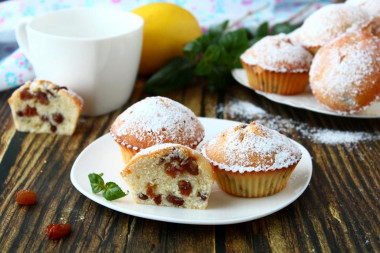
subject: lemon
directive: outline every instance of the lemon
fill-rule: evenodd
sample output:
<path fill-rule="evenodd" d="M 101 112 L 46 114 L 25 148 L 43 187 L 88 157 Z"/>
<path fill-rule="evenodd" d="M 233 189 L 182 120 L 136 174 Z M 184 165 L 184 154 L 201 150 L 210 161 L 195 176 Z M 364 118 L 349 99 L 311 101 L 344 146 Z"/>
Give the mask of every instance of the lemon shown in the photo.
<path fill-rule="evenodd" d="M 192 41 L 202 35 L 201 29 L 195 17 L 187 10 L 177 5 L 169 3 L 153 3 L 142 6 L 131 11 L 144 19 L 143 44 L 139 70 L 139 74 L 152 74 L 165 65 L 169 60 L 182 55 L 182 49 L 188 42 Z"/>

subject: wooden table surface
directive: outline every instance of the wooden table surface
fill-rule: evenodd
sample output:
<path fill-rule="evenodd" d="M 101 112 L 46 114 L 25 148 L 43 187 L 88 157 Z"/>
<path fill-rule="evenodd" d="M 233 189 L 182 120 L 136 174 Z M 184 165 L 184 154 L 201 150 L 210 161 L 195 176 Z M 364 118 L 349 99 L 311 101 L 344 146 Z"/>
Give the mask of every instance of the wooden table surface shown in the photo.
<path fill-rule="evenodd" d="M 285 134 L 303 145 L 312 155 L 313 175 L 309 186 L 299 198 L 288 206 L 266 217 L 238 224 L 224 225 L 190 225 L 170 223 L 135 217 L 109 209 L 90 200 L 75 189 L 70 180 L 71 167 L 82 150 L 99 137 L 109 132 L 110 125 L 125 108 L 149 95 L 143 92 L 144 79 L 140 78 L 130 100 L 123 108 L 99 117 L 82 117 L 73 136 L 22 133 L 15 130 L 7 100 L 13 90 L 0 93 L 0 232 L 0 252 L 202 252 L 380 252 L 380 202 L 379 198 L 380 186 L 380 119 L 357 119 L 324 115 L 275 103 L 236 83 L 225 92 L 210 93 L 201 82 L 196 82 L 183 89 L 163 95 L 179 102 L 193 110 L 196 115 L 213 118 L 223 118 L 247 122 L 256 120 Z M 50 240 L 44 235 L 47 224 L 66 222 L 71 224 L 72 230 L 69 236 L 59 240 Z M 38 201 L 34 206 L 21 206 L 16 203 L 14 196 L 19 189 L 32 189 L 37 193 Z M 244 100 L 263 109 L 266 113 L 260 116 L 240 110 Z M 331 132 L 331 141 L 316 137 Z M 232 110 L 232 106 L 238 104 L 240 109 Z M 361 137 L 355 141 L 354 136 Z"/>

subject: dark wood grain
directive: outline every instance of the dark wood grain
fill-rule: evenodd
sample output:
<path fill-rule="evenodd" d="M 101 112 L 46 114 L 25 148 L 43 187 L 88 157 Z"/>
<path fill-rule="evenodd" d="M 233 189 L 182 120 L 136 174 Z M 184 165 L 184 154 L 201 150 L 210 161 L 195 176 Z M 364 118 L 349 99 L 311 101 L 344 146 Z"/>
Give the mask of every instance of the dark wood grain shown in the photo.
<path fill-rule="evenodd" d="M 74 136 L 23 133 L 15 131 L 7 99 L 13 91 L 0 92 L 0 204 L 0 252 L 380 252 L 380 182 L 380 119 L 357 119 L 329 116 L 274 103 L 237 84 L 233 84 L 228 91 L 216 93 L 209 92 L 199 80 L 180 90 L 164 94 L 192 109 L 198 116 L 229 119 L 247 122 L 258 120 L 264 124 L 277 126 L 278 130 L 302 144 L 311 153 L 313 165 L 313 176 L 309 186 L 301 197 L 287 207 L 267 217 L 239 224 L 212 226 L 184 225 L 155 221 L 122 214 L 99 205 L 85 197 L 72 186 L 70 179 L 70 170 L 79 153 L 94 140 L 108 132 L 113 121 L 124 109 L 148 95 L 143 92 L 144 79 L 140 77 L 130 100 L 123 108 L 99 117 L 81 117 Z M 305 132 L 313 129 L 324 129 L 366 133 L 375 138 L 353 143 L 329 144 L 313 141 Z M 266 111 L 263 117 L 240 115 L 232 117 L 227 110 L 235 100 L 248 101 Z M 73 228 L 69 237 L 54 241 L 47 239 L 45 229 L 48 224 L 68 221 Z M 38 198 L 37 204 L 32 206 L 19 206 L 13 197 L 17 191 L 24 188 L 36 191 Z"/>

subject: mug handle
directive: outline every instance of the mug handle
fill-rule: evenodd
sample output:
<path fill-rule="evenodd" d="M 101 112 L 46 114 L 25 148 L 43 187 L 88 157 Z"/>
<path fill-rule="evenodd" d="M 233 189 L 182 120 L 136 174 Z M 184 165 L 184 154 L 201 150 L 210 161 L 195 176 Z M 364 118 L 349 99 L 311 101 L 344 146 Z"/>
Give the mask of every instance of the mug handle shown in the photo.
<path fill-rule="evenodd" d="M 17 25 L 15 31 L 16 39 L 20 49 L 22 52 L 31 63 L 32 61 L 31 57 L 30 59 L 29 48 L 28 38 L 27 36 L 26 27 L 28 24 L 32 19 L 33 18 L 23 18 Z"/>

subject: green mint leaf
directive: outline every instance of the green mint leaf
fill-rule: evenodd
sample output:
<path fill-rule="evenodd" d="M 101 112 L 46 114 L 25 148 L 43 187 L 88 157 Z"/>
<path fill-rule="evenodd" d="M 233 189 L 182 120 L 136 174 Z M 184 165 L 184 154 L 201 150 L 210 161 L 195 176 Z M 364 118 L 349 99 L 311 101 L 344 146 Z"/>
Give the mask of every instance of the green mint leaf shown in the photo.
<path fill-rule="evenodd" d="M 183 53 L 185 57 L 193 61 L 194 62 L 199 61 L 202 57 L 202 53 L 204 53 L 210 45 L 212 45 L 217 44 L 221 36 L 222 36 L 226 29 L 229 21 L 225 21 L 220 24 L 213 26 L 211 26 L 205 34 L 191 42 L 185 45 L 183 49 Z"/>
<path fill-rule="evenodd" d="M 219 61 L 220 57 L 221 57 L 223 48 L 221 46 L 217 45 L 210 45 L 207 49 L 204 54 L 204 60 L 205 60 L 209 62 L 215 62 Z"/>
<path fill-rule="evenodd" d="M 291 32 L 297 28 L 297 27 L 292 25 L 288 23 L 277 23 L 279 24 L 275 24 L 272 29 L 272 34 L 274 35 L 282 33 L 284 33 L 286 34 Z"/>
<path fill-rule="evenodd" d="M 92 173 L 88 175 L 88 179 L 89 178 L 92 190 L 93 193 L 97 193 L 101 191 L 105 188 L 104 181 L 102 178 L 103 174 L 103 173 L 98 174 L 94 173 Z"/>
<path fill-rule="evenodd" d="M 127 193 L 124 193 L 120 187 L 117 184 L 113 182 L 107 182 L 105 186 L 105 188 L 102 194 L 105 199 L 110 201 L 118 199 L 123 197 L 127 195 Z"/>
<path fill-rule="evenodd" d="M 219 64 L 221 60 L 221 58 L 225 56 L 225 52 L 223 48 L 221 46 L 217 45 L 210 45 L 205 52 L 203 57 L 199 62 L 196 67 L 194 71 L 194 74 L 200 76 L 208 75 L 213 67 L 215 65 Z"/>
<path fill-rule="evenodd" d="M 190 42 L 184 46 L 183 51 L 182 51 L 185 56 L 186 57 L 192 60 L 195 60 L 197 55 L 201 53 L 202 51 L 202 46 L 200 40 L 199 42 L 199 38 L 195 40 L 191 42 Z"/>
<path fill-rule="evenodd" d="M 230 52 L 234 54 L 238 54 L 242 52 L 247 49 L 248 43 L 248 37 L 246 29 L 238 29 L 233 31 L 232 31 L 225 34 L 220 38 L 220 44 L 225 48 L 227 52 Z"/>
<path fill-rule="evenodd" d="M 221 57 L 225 65 L 229 67 L 229 69 L 235 68 L 236 66 L 240 66 L 240 56 L 248 47 L 248 38 L 246 29 L 239 29 L 225 34 L 221 37 L 220 41 L 220 45 L 223 46 L 224 50 L 227 53 L 222 57 Z"/>
<path fill-rule="evenodd" d="M 218 25 L 212 26 L 209 28 L 206 34 L 210 39 L 211 44 L 212 43 L 216 43 L 225 31 L 229 22 L 227 19 L 226 21 L 225 21 Z"/>
<path fill-rule="evenodd" d="M 102 177 L 104 174 L 102 173 L 98 174 L 94 173 L 90 173 L 88 176 L 91 186 L 93 194 L 94 193 L 98 193 L 102 191 L 104 191 L 102 193 L 103 197 L 107 200 L 114 200 L 125 196 L 129 193 L 124 193 L 121 189 L 116 183 L 112 182 L 107 182 L 105 185 Z"/>
<path fill-rule="evenodd" d="M 204 76 L 209 75 L 212 69 L 212 65 L 208 62 L 206 60 L 202 59 L 197 65 L 194 71 L 194 74 L 198 76 Z"/>
<path fill-rule="evenodd" d="M 253 31 L 247 28 L 242 28 L 240 29 L 245 29 L 247 36 L 248 40 L 250 40 L 255 36 Z"/>
<path fill-rule="evenodd" d="M 194 76 L 193 72 L 195 67 L 193 62 L 190 59 L 178 57 L 171 60 L 167 64 L 148 79 L 145 85 L 145 91 L 149 93 L 155 94 L 159 94 L 171 91 L 182 87 L 191 82 Z"/>
<path fill-rule="evenodd" d="M 257 28 L 255 36 L 256 37 L 262 38 L 268 35 L 269 35 L 269 23 L 267 22 L 262 23 L 258 28 Z"/>
<path fill-rule="evenodd" d="M 205 51 L 210 43 L 209 38 L 208 36 L 204 35 L 202 35 L 202 36 L 194 40 L 185 45 L 183 49 L 183 53 L 185 56 L 193 61 L 196 61 L 201 54 Z"/>

